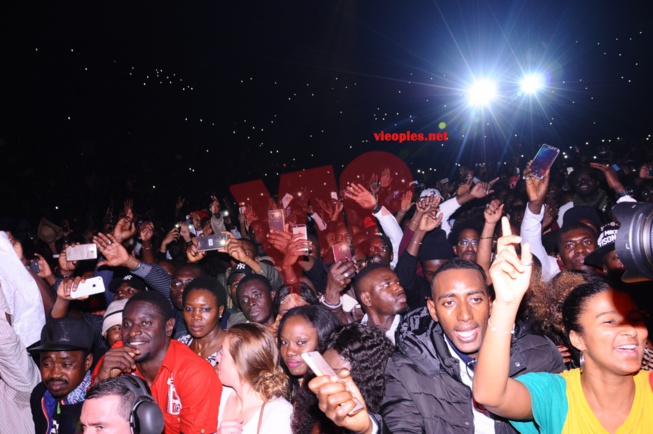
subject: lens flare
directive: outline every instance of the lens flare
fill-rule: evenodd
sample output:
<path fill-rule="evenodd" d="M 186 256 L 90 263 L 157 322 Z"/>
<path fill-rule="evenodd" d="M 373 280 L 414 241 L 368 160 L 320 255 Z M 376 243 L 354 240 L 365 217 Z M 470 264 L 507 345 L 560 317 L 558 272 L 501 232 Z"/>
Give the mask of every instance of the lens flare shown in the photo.
<path fill-rule="evenodd" d="M 497 96 L 497 87 L 494 81 L 487 79 L 483 79 L 474 82 L 467 92 L 468 102 L 471 107 L 481 107 L 489 105 L 492 100 Z"/>

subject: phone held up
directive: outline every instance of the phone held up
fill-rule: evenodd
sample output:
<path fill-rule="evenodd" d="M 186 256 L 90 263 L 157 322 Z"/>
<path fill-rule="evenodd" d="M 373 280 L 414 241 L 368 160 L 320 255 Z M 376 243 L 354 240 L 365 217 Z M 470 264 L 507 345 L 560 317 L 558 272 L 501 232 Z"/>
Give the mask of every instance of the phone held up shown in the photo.
<path fill-rule="evenodd" d="M 531 175 L 539 179 L 543 179 L 548 171 L 552 166 L 560 151 L 559 149 L 549 145 L 543 144 L 538 151 L 531 164 Z"/>

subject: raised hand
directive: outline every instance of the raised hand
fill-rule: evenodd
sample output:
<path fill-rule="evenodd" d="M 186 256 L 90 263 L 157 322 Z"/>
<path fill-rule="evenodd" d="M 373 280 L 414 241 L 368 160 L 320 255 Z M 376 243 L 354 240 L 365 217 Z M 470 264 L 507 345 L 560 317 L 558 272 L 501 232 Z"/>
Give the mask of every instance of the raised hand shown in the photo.
<path fill-rule="evenodd" d="M 60 253 L 58 261 L 59 269 L 62 271 L 66 271 L 73 272 L 77 265 L 77 261 L 67 261 L 66 254 L 66 247 L 68 247 L 67 242 L 64 247 Z M 80 243 L 76 243 L 73 245 L 77 245 Z"/>
<path fill-rule="evenodd" d="M 299 257 L 303 256 L 308 254 L 312 248 L 312 244 L 309 240 L 304 239 L 302 235 L 298 234 L 293 235 L 291 240 L 287 246 L 282 264 L 282 267 L 291 267 L 297 262 Z"/>
<path fill-rule="evenodd" d="M 369 184 L 371 193 L 376 197 L 378 194 L 381 188 L 381 184 L 377 175 L 376 174 L 372 174 L 370 178 L 370 180 Z"/>
<path fill-rule="evenodd" d="M 183 207 L 185 203 L 185 198 L 181 196 L 179 196 L 176 201 L 175 206 L 175 208 L 177 212 L 181 210 Z"/>
<path fill-rule="evenodd" d="M 485 222 L 492 224 L 497 224 L 500 220 L 502 216 L 504 206 L 499 199 L 495 199 L 488 203 L 485 209 L 484 214 Z"/>
<path fill-rule="evenodd" d="M 428 212 L 423 214 L 421 218 L 419 223 L 418 230 L 426 232 L 430 232 L 436 228 L 440 225 L 443 217 L 442 213 L 438 213 L 437 210 L 429 210 Z"/>
<path fill-rule="evenodd" d="M 403 193 L 401 200 L 401 210 L 404 214 L 408 212 L 410 208 L 416 203 L 412 202 L 413 196 L 413 192 L 412 190 L 408 190 Z"/>
<path fill-rule="evenodd" d="M 65 300 L 71 301 L 76 300 L 84 300 L 88 298 L 88 295 L 80 297 L 76 299 L 72 297 L 72 292 L 76 291 L 79 284 L 85 282 L 85 278 L 79 276 L 74 278 L 64 278 L 60 283 L 57 288 L 57 296 Z"/>
<path fill-rule="evenodd" d="M 371 432 L 372 426 L 368 412 L 366 408 L 353 414 L 350 414 L 356 405 L 354 398 L 365 405 L 365 402 L 348 369 L 343 369 L 338 372 L 338 378 L 327 376 L 320 376 L 315 378 L 309 382 L 308 387 L 318 397 L 318 406 L 323 413 L 338 426 L 355 433 L 364 433 Z"/>
<path fill-rule="evenodd" d="M 328 273 L 327 282 L 325 293 L 325 297 L 328 302 L 332 304 L 337 304 L 341 293 L 349 284 L 356 271 L 356 266 L 354 262 L 348 260 L 344 260 L 341 262 L 337 262 L 333 264 Z"/>
<path fill-rule="evenodd" d="M 360 184 L 351 184 L 345 191 L 345 196 L 350 199 L 354 200 L 358 205 L 365 209 L 373 209 L 377 204 L 377 199 L 373 196 L 371 192 L 366 189 Z"/>
<path fill-rule="evenodd" d="M 393 179 L 391 176 L 391 172 L 390 168 L 385 168 L 382 172 L 380 180 L 381 188 L 388 189 Z"/>
<path fill-rule="evenodd" d="M 502 227 L 502 237 L 499 238 L 497 244 L 497 255 L 490 269 L 490 273 L 496 294 L 494 303 L 498 302 L 507 305 L 519 304 L 529 286 L 533 262 L 533 258 L 528 243 L 523 244 L 521 250 L 521 259 L 516 253 L 515 245 L 521 242 L 521 237 L 511 234 L 510 224 L 506 216 L 501 219 Z"/>
<path fill-rule="evenodd" d="M 285 252 L 288 247 L 289 243 L 291 242 L 292 236 L 289 232 L 283 231 L 271 230 L 267 235 L 268 242 L 275 248 L 281 252 Z"/>
<path fill-rule="evenodd" d="M 115 236 L 98 233 L 98 235 L 93 237 L 93 241 L 98 247 L 105 259 L 98 262 L 98 266 L 124 266 L 130 258 L 129 254 Z"/>
<path fill-rule="evenodd" d="M 124 201 L 123 206 L 123 210 L 125 216 L 130 215 L 133 217 L 133 198 L 129 198 Z"/>
<path fill-rule="evenodd" d="M 470 193 L 474 198 L 478 199 L 483 198 L 493 193 L 492 187 L 500 178 L 499 177 L 487 182 L 480 182 L 475 185 L 471 188 Z"/>
<path fill-rule="evenodd" d="M 548 188 L 550 174 L 550 170 L 547 170 L 544 177 L 540 179 L 533 176 L 531 168 L 532 161 L 529 162 L 523 172 L 525 180 L 526 190 L 529 201 L 534 203 L 540 205 L 544 202 Z"/>
<path fill-rule="evenodd" d="M 133 222 L 133 215 L 130 209 L 129 212 L 126 216 L 121 218 L 117 223 L 113 231 L 113 235 L 116 239 L 120 243 L 132 237 L 136 233 L 136 228 Z"/>
<path fill-rule="evenodd" d="M 38 261 L 39 271 L 37 274 L 40 277 L 45 280 L 49 279 L 52 275 L 52 271 L 50 266 L 46 260 L 39 254 L 35 252 L 35 256 L 36 256 Z"/>
<path fill-rule="evenodd" d="M 206 255 L 206 251 L 199 251 L 197 247 L 198 247 L 198 243 L 197 238 L 192 238 L 191 244 L 187 246 L 186 253 L 188 262 L 195 263 L 201 261 Z"/>
<path fill-rule="evenodd" d="M 164 253 L 167 249 L 167 246 L 171 243 L 178 240 L 180 236 L 179 228 L 175 227 L 173 229 L 169 231 L 162 241 L 160 250 Z M 178 224 L 181 226 L 182 222 Z"/>
<path fill-rule="evenodd" d="M 598 170 L 602 172 L 605 177 L 606 181 L 611 189 L 617 193 L 622 192 L 624 188 L 618 177 L 616 170 L 609 164 L 594 163 L 590 163 L 591 167 Z"/>
<path fill-rule="evenodd" d="M 139 228 L 139 235 L 141 239 L 144 243 L 150 243 L 154 233 L 154 225 L 151 221 L 147 221 L 142 223 Z"/>

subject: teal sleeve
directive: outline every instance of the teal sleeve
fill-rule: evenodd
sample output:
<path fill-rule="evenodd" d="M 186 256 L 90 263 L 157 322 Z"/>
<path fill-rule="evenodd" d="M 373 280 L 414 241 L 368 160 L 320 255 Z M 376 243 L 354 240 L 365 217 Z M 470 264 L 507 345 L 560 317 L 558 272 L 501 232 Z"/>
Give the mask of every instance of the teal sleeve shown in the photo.
<path fill-rule="evenodd" d="M 566 393 L 566 381 L 562 376 L 554 374 L 540 372 L 538 373 L 530 373 L 520 376 L 515 379 L 525 385 L 530 393 L 534 420 L 528 421 L 511 421 L 511 423 L 520 433 L 537 434 L 555 433 L 557 434 L 561 433 L 566 419 L 568 408 Z"/>

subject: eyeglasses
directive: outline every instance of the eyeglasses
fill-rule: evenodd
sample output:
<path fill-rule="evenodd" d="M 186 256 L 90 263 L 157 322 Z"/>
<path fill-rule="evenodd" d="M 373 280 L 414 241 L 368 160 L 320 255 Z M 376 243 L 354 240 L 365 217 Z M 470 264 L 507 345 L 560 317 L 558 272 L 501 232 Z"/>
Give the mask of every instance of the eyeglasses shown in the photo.
<path fill-rule="evenodd" d="M 459 240 L 457 244 L 461 247 L 467 247 L 470 243 L 473 247 L 477 247 L 478 245 L 478 240 L 476 239 L 461 239 L 463 240 Z"/>
<path fill-rule="evenodd" d="M 172 279 L 170 283 L 170 288 L 176 290 L 178 290 L 182 288 L 192 280 L 183 280 L 183 281 L 179 279 Z"/>

